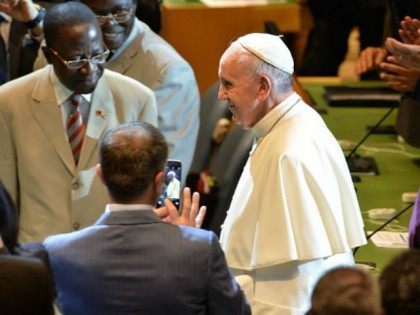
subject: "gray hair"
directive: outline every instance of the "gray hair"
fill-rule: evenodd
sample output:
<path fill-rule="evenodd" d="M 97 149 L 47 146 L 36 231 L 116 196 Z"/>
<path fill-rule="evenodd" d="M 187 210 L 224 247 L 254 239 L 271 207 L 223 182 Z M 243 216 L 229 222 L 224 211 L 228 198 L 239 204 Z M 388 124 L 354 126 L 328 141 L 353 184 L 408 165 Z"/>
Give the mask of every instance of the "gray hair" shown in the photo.
<path fill-rule="evenodd" d="M 283 93 L 291 91 L 293 88 L 293 83 L 292 76 L 288 73 L 273 66 L 269 64 L 263 60 L 255 56 L 253 56 L 250 67 L 255 76 L 264 75 L 269 77 L 274 89 L 279 93 Z"/>

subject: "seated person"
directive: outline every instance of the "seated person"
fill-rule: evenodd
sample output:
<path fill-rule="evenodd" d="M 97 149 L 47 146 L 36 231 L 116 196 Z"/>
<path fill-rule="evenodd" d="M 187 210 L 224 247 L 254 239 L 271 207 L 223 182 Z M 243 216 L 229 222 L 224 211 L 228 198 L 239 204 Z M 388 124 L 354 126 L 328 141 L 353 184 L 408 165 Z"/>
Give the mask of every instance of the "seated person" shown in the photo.
<path fill-rule="evenodd" d="M 168 153 L 168 146 L 161 132 L 147 123 L 133 123 L 118 126 L 110 130 L 102 137 L 100 145 L 100 163 L 97 167 L 97 173 L 107 188 L 111 201 L 106 207 L 104 213 L 94 225 L 73 233 L 51 236 L 44 241 L 54 276 L 59 305 L 64 314 L 158 314 L 163 315 L 214 314 L 221 315 L 250 314 L 250 309 L 240 288 L 228 270 L 224 255 L 215 235 L 211 232 L 186 226 L 178 226 L 161 222 L 153 207 L 162 190 L 163 172 Z M 191 201 L 189 189 L 185 189 L 182 216 L 172 220 L 181 225 L 195 225 L 194 218 L 205 209 L 198 210 L 199 196 L 196 192 Z M 172 216 L 177 214 L 172 203 L 166 199 L 167 208 L 171 208 Z"/>
<path fill-rule="evenodd" d="M 364 315 L 382 315 L 382 310 L 380 300 L 380 294 L 378 286 L 375 280 L 365 272 L 360 269 L 349 267 L 339 267 L 329 271 L 320 278 L 313 291 L 311 299 L 311 307 L 306 315 L 349 315 L 353 314 Z"/>
<path fill-rule="evenodd" d="M 36 258 L 22 257 L 17 255 L 18 224 L 17 213 L 14 207 L 10 196 L 0 181 L 0 281 L 1 285 L 0 296 L 0 312 L 3 314 L 40 314 L 44 315 L 53 314 L 53 289 L 51 279 L 47 268 L 42 261 Z"/>
<path fill-rule="evenodd" d="M 420 314 L 420 250 L 414 249 L 405 251 L 398 256 L 387 265 L 380 275 L 379 282 L 381 288 L 382 298 L 382 304 L 385 314 L 390 315 L 416 315 Z"/>

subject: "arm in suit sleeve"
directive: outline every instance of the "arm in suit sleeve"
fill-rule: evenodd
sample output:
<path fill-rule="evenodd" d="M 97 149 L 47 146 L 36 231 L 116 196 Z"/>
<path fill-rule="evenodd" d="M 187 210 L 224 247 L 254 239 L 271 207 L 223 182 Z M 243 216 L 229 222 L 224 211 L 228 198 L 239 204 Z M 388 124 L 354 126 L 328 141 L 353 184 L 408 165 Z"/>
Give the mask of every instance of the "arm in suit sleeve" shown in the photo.
<path fill-rule="evenodd" d="M 209 269 L 210 269 L 210 273 L 208 281 L 208 291 L 207 295 L 208 303 L 206 314 L 228 315 L 251 314 L 250 307 L 240 287 L 228 269 L 224 254 L 220 246 L 216 236 L 212 233 L 212 242 L 211 244 L 212 250 Z"/>
<path fill-rule="evenodd" d="M 19 209 L 18 196 L 18 184 L 17 171 L 16 154 L 10 128 L 11 121 L 10 120 L 11 118 L 6 116 L 5 112 L 5 108 L 0 95 L 0 150 L 1 154 L 0 163 L 0 179 L 3 183 L 8 191 L 18 209 Z"/>
<path fill-rule="evenodd" d="M 152 88 L 155 93 L 156 97 L 159 115 L 159 128 L 164 134 L 169 144 L 169 158 L 174 159 L 181 160 L 183 165 L 182 174 L 183 181 L 189 170 L 193 156 L 198 133 L 199 123 L 199 114 L 200 102 L 198 89 L 194 74 L 190 66 L 184 61 L 178 61 L 169 64 L 163 69 L 158 81 L 153 84 Z"/>

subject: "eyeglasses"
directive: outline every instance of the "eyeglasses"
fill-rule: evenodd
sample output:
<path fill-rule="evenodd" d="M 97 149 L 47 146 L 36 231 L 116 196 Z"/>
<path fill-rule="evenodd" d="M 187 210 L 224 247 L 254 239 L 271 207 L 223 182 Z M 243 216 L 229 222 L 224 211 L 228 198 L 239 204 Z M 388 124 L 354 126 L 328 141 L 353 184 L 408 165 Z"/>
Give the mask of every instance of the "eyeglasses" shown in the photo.
<path fill-rule="evenodd" d="M 101 26 L 108 22 L 109 20 L 114 21 L 117 23 L 123 23 L 129 20 L 133 12 L 133 7 L 131 7 L 128 11 L 126 10 L 122 10 L 114 14 L 113 13 L 109 13 L 106 15 L 96 15 L 97 21 L 98 19 L 98 24 Z"/>
<path fill-rule="evenodd" d="M 58 58 L 70 69 L 78 69 L 83 67 L 89 62 L 96 65 L 105 63 L 107 58 L 109 54 L 110 53 L 108 49 L 101 53 L 91 57 L 92 58 L 86 59 L 70 60 L 66 60 L 62 57 L 53 49 L 49 47 L 48 49 Z"/>

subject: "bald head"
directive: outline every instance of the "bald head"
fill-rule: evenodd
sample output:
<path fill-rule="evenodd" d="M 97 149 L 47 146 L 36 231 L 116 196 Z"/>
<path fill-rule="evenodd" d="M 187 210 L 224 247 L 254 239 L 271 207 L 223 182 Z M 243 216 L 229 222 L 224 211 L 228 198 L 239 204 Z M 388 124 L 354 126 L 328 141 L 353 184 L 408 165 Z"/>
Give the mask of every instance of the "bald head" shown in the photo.
<path fill-rule="evenodd" d="M 43 23 L 45 40 L 48 47 L 55 47 L 58 42 L 67 40 L 61 36 L 62 30 L 66 28 L 73 28 L 82 25 L 92 25 L 101 34 L 97 19 L 94 13 L 85 5 L 78 2 L 71 1 L 52 6 L 46 15 Z"/>

